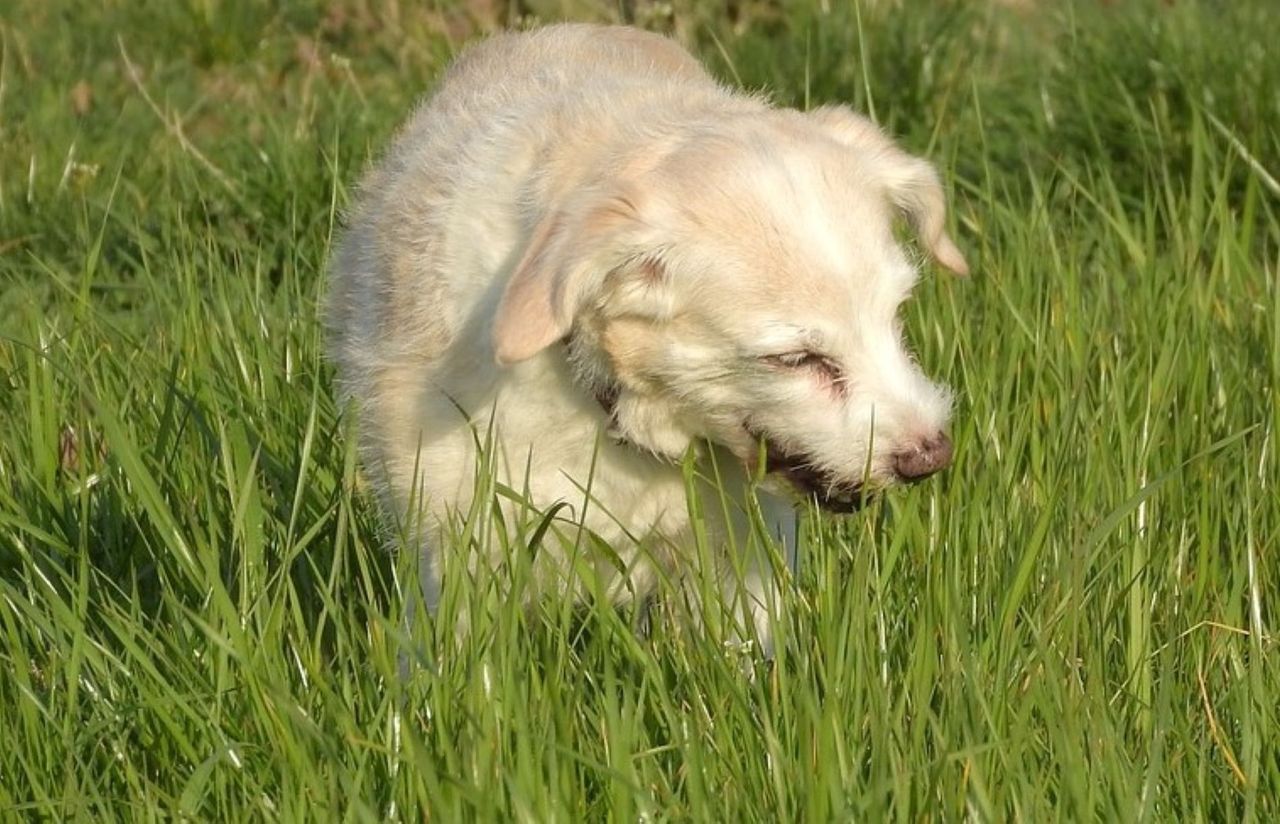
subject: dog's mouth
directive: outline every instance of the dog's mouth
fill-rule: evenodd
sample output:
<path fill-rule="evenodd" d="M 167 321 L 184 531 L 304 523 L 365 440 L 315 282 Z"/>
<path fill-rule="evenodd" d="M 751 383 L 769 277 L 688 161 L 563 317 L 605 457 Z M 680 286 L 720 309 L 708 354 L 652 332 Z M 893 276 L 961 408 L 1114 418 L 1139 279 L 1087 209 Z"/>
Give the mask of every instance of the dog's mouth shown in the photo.
<path fill-rule="evenodd" d="M 871 493 L 863 488 L 861 484 L 835 481 L 829 474 L 817 469 L 809 458 L 801 454 L 786 451 L 777 442 L 748 427 L 749 431 L 758 443 L 764 442 L 765 448 L 765 471 L 783 478 L 804 497 L 814 499 L 821 509 L 834 513 L 852 513 L 870 501 Z"/>

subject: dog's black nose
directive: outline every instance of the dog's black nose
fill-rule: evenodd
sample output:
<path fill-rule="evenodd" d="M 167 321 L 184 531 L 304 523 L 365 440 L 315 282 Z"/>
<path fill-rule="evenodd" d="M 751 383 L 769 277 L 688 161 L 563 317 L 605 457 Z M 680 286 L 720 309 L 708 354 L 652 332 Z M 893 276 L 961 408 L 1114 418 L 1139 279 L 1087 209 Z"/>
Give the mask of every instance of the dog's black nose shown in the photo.
<path fill-rule="evenodd" d="M 943 469 L 950 463 L 953 452 L 952 442 L 943 432 L 938 434 L 915 445 L 895 455 L 895 468 L 900 477 L 909 481 L 921 480 Z"/>

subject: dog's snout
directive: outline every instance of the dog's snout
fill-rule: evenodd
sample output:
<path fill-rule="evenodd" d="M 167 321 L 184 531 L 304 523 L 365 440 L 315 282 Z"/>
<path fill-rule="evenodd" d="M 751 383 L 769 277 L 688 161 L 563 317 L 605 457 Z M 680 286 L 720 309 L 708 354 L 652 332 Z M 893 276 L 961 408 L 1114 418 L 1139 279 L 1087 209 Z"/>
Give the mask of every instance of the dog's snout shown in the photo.
<path fill-rule="evenodd" d="M 895 455 L 895 468 L 899 476 L 908 481 L 922 480 L 944 468 L 950 463 L 953 452 L 952 441 L 943 433 L 939 433 Z"/>

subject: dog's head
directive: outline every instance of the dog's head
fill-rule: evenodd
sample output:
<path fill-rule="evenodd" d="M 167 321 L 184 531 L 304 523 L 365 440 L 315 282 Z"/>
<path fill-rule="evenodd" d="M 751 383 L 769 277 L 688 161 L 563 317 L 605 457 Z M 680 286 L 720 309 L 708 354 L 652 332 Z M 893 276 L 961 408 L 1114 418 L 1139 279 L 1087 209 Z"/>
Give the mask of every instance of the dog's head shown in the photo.
<path fill-rule="evenodd" d="M 871 123 L 844 109 L 823 109 L 807 115 L 783 112 L 691 139 L 596 191 L 581 191 L 536 228 L 499 304 L 493 331 L 496 357 L 504 364 L 523 360 L 568 337 L 578 376 L 588 390 L 610 396 L 616 434 L 655 453 L 677 459 L 697 437 L 723 444 L 754 471 L 763 457 L 766 469 L 831 510 L 853 510 L 873 488 L 925 477 L 949 464 L 952 447 L 944 431 L 950 408 L 949 392 L 926 378 L 905 347 L 897 312 L 917 278 L 916 267 L 894 236 L 895 217 L 906 216 L 916 229 L 921 245 L 944 267 L 963 275 L 966 262 L 943 229 L 945 205 L 938 177 L 930 165 L 899 150 Z"/>

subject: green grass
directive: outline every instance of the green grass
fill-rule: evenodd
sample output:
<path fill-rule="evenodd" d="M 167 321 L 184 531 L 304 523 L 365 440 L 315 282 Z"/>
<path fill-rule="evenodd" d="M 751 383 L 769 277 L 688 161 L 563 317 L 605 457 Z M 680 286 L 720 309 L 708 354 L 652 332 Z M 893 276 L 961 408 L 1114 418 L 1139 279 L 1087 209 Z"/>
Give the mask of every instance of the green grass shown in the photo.
<path fill-rule="evenodd" d="M 780 629 L 787 639 L 772 664 L 657 620 L 646 637 L 620 612 L 547 603 L 527 614 L 506 598 L 459 647 L 420 614 L 411 631 L 426 651 L 407 677 L 400 670 L 414 560 L 384 552 L 322 358 L 317 316 L 327 244 L 356 175 L 482 15 L 447 5 L 176 0 L 167 3 L 20 1 L 0 18 L 0 818 L 672 820 L 1277 820 L 1280 816 L 1279 654 L 1274 631 L 1280 590 L 1280 63 L 1273 1 L 1043 3 L 1025 14 L 986 3 L 741 2 L 732 21 L 707 2 L 676 2 L 674 19 L 639 2 L 640 17 L 682 33 L 721 75 L 798 105 L 851 100 L 940 165 L 955 194 L 955 228 L 976 273 L 968 282 L 928 276 L 908 309 L 908 329 L 926 369 L 957 388 L 955 467 L 844 522 L 809 519 L 802 568 Z M 492 595 L 455 586 L 454 596 L 494 604 Z"/>

